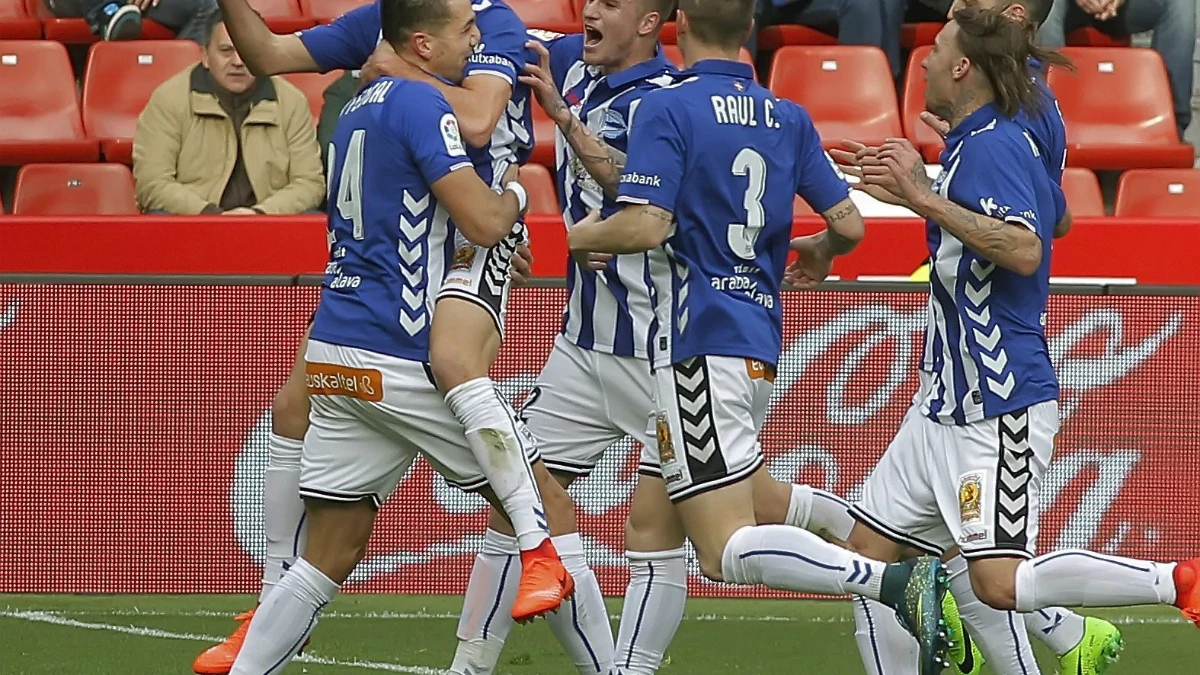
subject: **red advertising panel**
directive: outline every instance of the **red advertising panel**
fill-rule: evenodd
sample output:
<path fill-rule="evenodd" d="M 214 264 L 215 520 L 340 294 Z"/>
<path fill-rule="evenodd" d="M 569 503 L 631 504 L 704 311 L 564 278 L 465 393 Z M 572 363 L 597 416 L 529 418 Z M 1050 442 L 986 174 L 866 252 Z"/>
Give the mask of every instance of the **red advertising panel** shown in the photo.
<path fill-rule="evenodd" d="M 261 527 L 261 493 L 272 394 L 287 374 L 298 338 L 316 300 L 316 288 L 276 286 L 78 286 L 0 285 L 0 503 L 0 592 L 254 592 L 265 547 Z M 1190 496 L 1200 493 L 1200 361 L 1200 307 L 1194 297 L 1060 295 L 1050 301 L 1049 346 L 1063 383 L 1063 428 L 1053 466 L 1044 483 L 1043 549 L 1074 546 L 1159 560 L 1192 555 L 1200 548 L 1200 507 Z M 922 293 L 824 291 L 785 295 L 786 340 L 763 442 L 771 471 L 782 479 L 801 480 L 853 497 L 895 430 L 914 391 L 925 311 Z M 461 593 L 484 523 L 483 501 L 454 491 L 419 462 L 386 507 L 367 556 L 347 590 L 434 593 Z M 628 441 L 613 448 L 595 474 L 575 487 L 586 545 L 607 593 L 621 593 L 624 581 L 622 524 L 635 476 L 636 449 Z M 519 400 L 532 384 L 559 326 L 564 295 L 560 289 L 519 289 L 513 296 L 506 347 L 494 376 L 507 393 Z M 701 581 L 693 566 L 695 592 L 726 595 L 730 588 Z"/>

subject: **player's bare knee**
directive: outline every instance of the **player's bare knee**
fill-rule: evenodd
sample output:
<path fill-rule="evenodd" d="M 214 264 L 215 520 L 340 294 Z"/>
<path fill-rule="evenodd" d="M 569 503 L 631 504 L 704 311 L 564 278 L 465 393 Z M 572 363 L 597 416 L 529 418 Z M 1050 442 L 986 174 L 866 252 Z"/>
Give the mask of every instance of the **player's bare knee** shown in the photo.
<path fill-rule="evenodd" d="M 578 531 L 574 502 L 564 488 L 545 467 L 540 461 L 534 465 L 535 475 L 542 498 L 543 505 L 546 511 L 547 523 L 553 536 L 557 536 Z"/>
<path fill-rule="evenodd" d="M 374 505 L 366 499 L 357 502 L 343 503 L 306 499 L 305 504 L 309 522 L 308 540 L 302 557 L 336 583 L 342 584 L 365 555 L 376 513 Z"/>
<path fill-rule="evenodd" d="M 489 509 L 488 523 L 487 528 L 504 535 L 515 537 L 515 531 L 511 523 L 507 520 L 502 512 L 494 506 Z"/>
<path fill-rule="evenodd" d="M 722 567 L 722 563 L 724 552 L 724 548 L 722 545 L 721 550 L 709 550 L 709 547 L 704 547 L 706 550 L 697 549 L 697 558 L 702 575 L 708 579 L 717 582 L 724 582 Z"/>
<path fill-rule="evenodd" d="M 860 522 L 855 524 L 850 536 L 845 543 L 845 548 L 865 557 L 885 562 L 894 562 L 900 559 L 902 552 L 905 547 L 887 538 Z"/>
<path fill-rule="evenodd" d="M 297 378 L 293 376 L 277 391 L 272 402 L 272 431 L 277 435 L 296 440 L 302 440 L 307 430 L 310 407 L 308 393 L 303 378 Z"/>
<path fill-rule="evenodd" d="M 756 522 L 760 524 L 782 524 L 786 521 L 791 497 L 791 485 L 774 480 L 768 476 L 766 480 L 759 482 L 756 475 L 754 489 L 754 511 Z"/>
<path fill-rule="evenodd" d="M 994 558 L 969 561 L 969 576 L 973 590 L 980 601 L 996 610 L 1007 611 L 1016 610 L 1016 570 L 1021 560 L 1014 558 Z"/>

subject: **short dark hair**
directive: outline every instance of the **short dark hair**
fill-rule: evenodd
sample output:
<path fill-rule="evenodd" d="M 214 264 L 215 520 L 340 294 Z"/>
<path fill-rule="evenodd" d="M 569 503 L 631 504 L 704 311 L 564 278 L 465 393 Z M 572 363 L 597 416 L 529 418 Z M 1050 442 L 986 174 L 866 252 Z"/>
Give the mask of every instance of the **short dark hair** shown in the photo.
<path fill-rule="evenodd" d="M 646 14 L 653 12 L 659 13 L 660 17 L 660 25 L 668 22 L 675 11 L 677 3 L 676 0 L 640 0 L 643 9 Z"/>
<path fill-rule="evenodd" d="M 451 14 L 447 0 L 381 0 L 381 24 L 383 39 L 396 47 L 418 32 L 431 32 L 448 22 Z"/>
<path fill-rule="evenodd" d="M 715 47 L 731 49 L 740 46 L 748 34 L 753 23 L 757 0 L 679 0 L 679 10 L 688 16 L 689 29 L 699 41 Z"/>
<path fill-rule="evenodd" d="M 1014 116 L 1021 108 L 1035 113 L 1049 103 L 1047 98 L 1031 76 L 1028 63 L 1030 59 L 1036 59 L 1046 65 L 1070 65 L 1070 61 L 1057 52 L 1036 47 L 1028 29 L 1011 20 L 999 12 L 973 7 L 954 12 L 953 19 L 959 28 L 956 42 L 960 51 L 987 79 L 995 95 L 995 104 L 1005 115 Z"/>
<path fill-rule="evenodd" d="M 203 44 L 205 48 L 209 47 L 216 29 L 220 25 L 224 22 L 223 15 L 220 9 L 216 8 L 206 15 L 205 19 L 203 35 L 204 40 Z"/>

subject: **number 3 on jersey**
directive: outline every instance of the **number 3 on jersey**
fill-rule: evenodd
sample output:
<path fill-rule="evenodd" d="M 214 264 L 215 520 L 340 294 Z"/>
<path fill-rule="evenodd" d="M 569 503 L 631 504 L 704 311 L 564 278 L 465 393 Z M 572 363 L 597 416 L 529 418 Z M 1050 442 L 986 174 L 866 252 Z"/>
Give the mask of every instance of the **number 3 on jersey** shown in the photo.
<path fill-rule="evenodd" d="M 745 260 L 754 260 L 756 256 L 754 246 L 765 223 L 765 216 L 762 204 L 766 181 L 766 162 L 760 154 L 749 148 L 743 148 L 735 157 L 732 167 L 733 176 L 748 177 L 748 185 L 743 198 L 743 205 L 746 210 L 746 223 L 731 223 L 728 228 L 727 240 L 734 254 Z"/>
<path fill-rule="evenodd" d="M 365 237 L 362 213 L 362 172 L 365 136 L 365 129 L 357 129 L 352 132 L 346 155 L 343 159 L 342 169 L 339 177 L 336 201 L 338 213 L 342 219 L 352 224 L 352 235 L 355 240 L 361 240 Z M 336 146 L 331 143 L 328 155 L 328 176 L 334 176 Z"/>

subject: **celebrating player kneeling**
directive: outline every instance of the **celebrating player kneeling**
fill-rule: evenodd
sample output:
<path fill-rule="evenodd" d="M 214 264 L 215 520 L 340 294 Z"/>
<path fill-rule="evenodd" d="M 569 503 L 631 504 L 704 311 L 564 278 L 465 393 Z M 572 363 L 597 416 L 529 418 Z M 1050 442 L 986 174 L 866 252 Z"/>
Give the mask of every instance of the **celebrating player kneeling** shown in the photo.
<path fill-rule="evenodd" d="M 478 245 L 492 246 L 508 235 L 527 205 L 520 183 L 510 182 L 501 194 L 494 193 L 472 169 L 453 112 L 443 96 L 430 84 L 382 77 L 346 105 L 335 135 L 331 157 L 331 229 L 335 237 L 325 288 L 313 326 L 307 359 L 312 408 L 311 425 L 305 439 L 299 488 L 308 509 L 309 532 L 306 550 L 259 607 L 231 673 L 269 673 L 291 660 L 314 626 L 319 610 L 329 602 L 364 554 L 378 506 L 388 497 L 419 452 L 450 481 L 467 486 L 483 482 L 464 429 L 436 387 L 428 365 L 432 305 L 454 254 L 454 228 Z M 458 82 L 479 35 L 469 0 L 381 0 L 383 36 L 401 56 L 434 75 Z M 555 584 L 519 590 L 550 611 L 573 589 L 573 582 L 557 558 L 538 558 L 522 570 Z M 509 439 L 488 438 L 492 444 L 532 443 L 509 409 Z M 522 506 L 536 510 L 537 494 L 530 488 Z M 499 508 L 498 496 L 487 486 L 481 492 Z M 520 495 L 506 495 L 505 508 L 521 503 Z"/>

